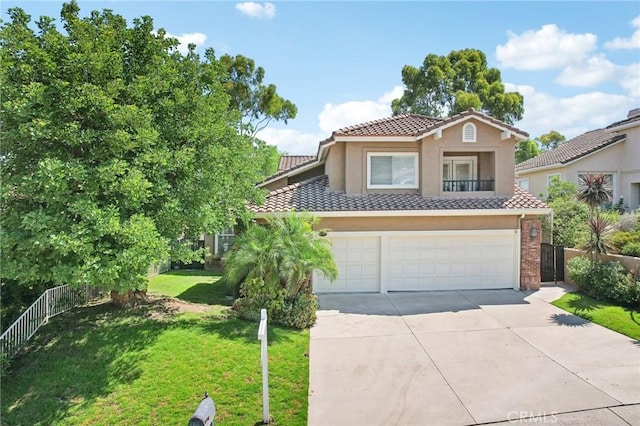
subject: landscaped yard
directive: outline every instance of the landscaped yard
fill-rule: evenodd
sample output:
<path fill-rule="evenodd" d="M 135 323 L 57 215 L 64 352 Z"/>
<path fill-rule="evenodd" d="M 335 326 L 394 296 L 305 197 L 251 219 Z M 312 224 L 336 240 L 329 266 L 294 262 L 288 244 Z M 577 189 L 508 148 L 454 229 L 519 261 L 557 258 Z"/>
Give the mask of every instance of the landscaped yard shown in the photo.
<path fill-rule="evenodd" d="M 578 292 L 566 293 L 563 297 L 553 302 L 553 305 L 600 325 L 635 339 L 640 340 L 640 311 L 623 308 L 622 307 L 603 302 Z"/>
<path fill-rule="evenodd" d="M 257 323 L 227 318 L 228 291 L 216 275 L 205 272 L 173 271 L 154 278 L 149 288 L 151 302 L 121 311 L 108 303 L 77 309 L 54 319 L 37 333 L 26 353 L 17 356 L 2 381 L 2 425 L 40 425 L 187 424 L 206 389 L 216 403 L 216 424 L 233 425 L 254 425 L 262 419 L 260 344 L 257 338 Z M 305 425 L 307 420 L 308 373 L 308 332 L 269 326 L 270 409 L 276 425 Z M 160 294 L 176 296 L 182 300 L 157 296 Z"/>

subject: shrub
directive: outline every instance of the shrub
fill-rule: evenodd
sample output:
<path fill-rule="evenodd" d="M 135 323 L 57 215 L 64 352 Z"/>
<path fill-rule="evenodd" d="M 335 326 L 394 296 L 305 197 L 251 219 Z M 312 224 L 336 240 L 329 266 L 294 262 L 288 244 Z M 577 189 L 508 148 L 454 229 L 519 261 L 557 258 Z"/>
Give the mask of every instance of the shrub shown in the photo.
<path fill-rule="evenodd" d="M 640 256 L 640 230 L 628 230 L 630 231 L 618 232 L 612 236 L 611 243 L 618 253 L 629 256 Z"/>
<path fill-rule="evenodd" d="M 567 263 L 567 269 L 569 277 L 580 289 L 582 291 L 588 294 L 592 294 L 591 289 L 591 282 L 590 278 L 591 262 L 587 257 L 577 256 L 570 259 Z"/>
<path fill-rule="evenodd" d="M 573 257 L 567 264 L 570 279 L 577 284 L 581 291 L 598 299 L 608 301 L 623 306 L 634 308 L 640 307 L 640 281 L 634 279 L 628 271 L 618 262 L 597 262 L 593 263 L 584 257 Z"/>
<path fill-rule="evenodd" d="M 549 207 L 553 209 L 553 243 L 567 247 L 577 247 L 588 239 L 588 232 L 587 221 L 589 217 L 589 209 L 585 204 L 578 202 L 574 199 L 556 199 L 549 203 Z"/>
<path fill-rule="evenodd" d="M 241 285 L 240 296 L 234 303 L 233 308 L 239 317 L 253 321 L 259 321 L 261 309 L 267 309 L 268 320 L 273 323 L 288 327 L 303 329 L 311 326 L 315 323 L 318 304 L 316 296 L 308 292 L 301 292 L 292 298 L 288 297 L 285 288 L 266 285 L 262 280 L 257 278 L 246 281 Z"/>

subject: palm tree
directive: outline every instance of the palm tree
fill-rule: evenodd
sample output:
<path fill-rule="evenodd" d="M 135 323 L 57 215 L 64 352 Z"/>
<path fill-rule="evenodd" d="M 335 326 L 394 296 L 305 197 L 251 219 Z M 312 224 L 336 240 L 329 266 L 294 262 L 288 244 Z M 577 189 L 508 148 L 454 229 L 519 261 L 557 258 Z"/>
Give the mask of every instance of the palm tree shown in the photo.
<path fill-rule="evenodd" d="M 604 203 L 612 201 L 612 188 L 608 179 L 604 174 L 593 174 L 587 173 L 579 178 L 579 187 L 577 195 L 577 199 L 587 204 L 591 211 L 591 218 L 589 222 L 590 234 L 590 240 L 586 248 L 591 254 L 591 260 L 594 261 L 594 255 L 597 260 L 600 254 L 605 254 L 608 250 L 608 237 L 611 233 L 611 226 L 609 222 L 600 218 L 600 206 Z"/>
<path fill-rule="evenodd" d="M 265 285 L 285 289 L 288 300 L 293 300 L 302 292 L 308 294 L 312 293 L 311 278 L 313 271 L 317 271 L 333 281 L 337 278 L 337 267 L 334 261 L 330 241 L 324 237 L 326 230 L 314 230 L 314 226 L 318 224 L 318 219 L 307 213 L 298 214 L 293 211 L 288 217 L 274 217 L 266 220 L 264 225 L 252 225 L 236 239 L 233 247 L 227 255 L 224 276 L 226 281 L 238 287 L 245 280 L 258 279 L 264 280 Z"/>

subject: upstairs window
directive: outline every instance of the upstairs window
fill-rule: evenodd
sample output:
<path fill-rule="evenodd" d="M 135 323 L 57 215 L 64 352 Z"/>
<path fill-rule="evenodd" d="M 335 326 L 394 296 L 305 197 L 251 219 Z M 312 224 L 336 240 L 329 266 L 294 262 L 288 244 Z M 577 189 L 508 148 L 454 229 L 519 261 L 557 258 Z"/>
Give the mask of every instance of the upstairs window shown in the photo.
<path fill-rule="evenodd" d="M 367 153 L 367 188 L 374 189 L 413 189 L 418 188 L 418 153 Z"/>
<path fill-rule="evenodd" d="M 466 123 L 463 127 L 463 142 L 476 142 L 476 128 L 475 124 L 471 123 Z"/>

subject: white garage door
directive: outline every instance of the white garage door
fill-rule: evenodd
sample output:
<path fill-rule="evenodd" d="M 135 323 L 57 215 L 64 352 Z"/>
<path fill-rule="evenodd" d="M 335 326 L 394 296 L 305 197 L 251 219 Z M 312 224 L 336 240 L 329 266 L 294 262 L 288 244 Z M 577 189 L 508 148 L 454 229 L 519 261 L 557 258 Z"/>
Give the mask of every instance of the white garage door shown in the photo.
<path fill-rule="evenodd" d="M 494 233 L 483 231 L 470 232 L 436 233 L 415 236 L 405 235 L 388 237 L 386 260 L 387 259 L 386 287 L 388 291 L 454 290 L 461 289 L 483 289 L 514 288 L 517 279 L 516 252 L 514 232 L 499 231 Z"/>
<path fill-rule="evenodd" d="M 463 231 L 355 233 L 333 233 L 329 235 L 333 245 L 334 256 L 340 277 L 332 284 L 320 275 L 314 273 L 313 286 L 315 293 L 340 292 L 369 292 L 480 289 L 518 288 L 518 234 L 513 230 L 498 230 L 494 231 Z"/>
<path fill-rule="evenodd" d="M 313 283 L 314 292 L 318 293 L 335 292 L 380 292 L 380 279 L 379 275 L 380 265 L 380 248 L 378 236 L 340 236 L 335 234 L 328 237 L 332 241 L 334 256 L 338 270 L 338 279 L 333 283 L 318 274 L 314 274 Z"/>

